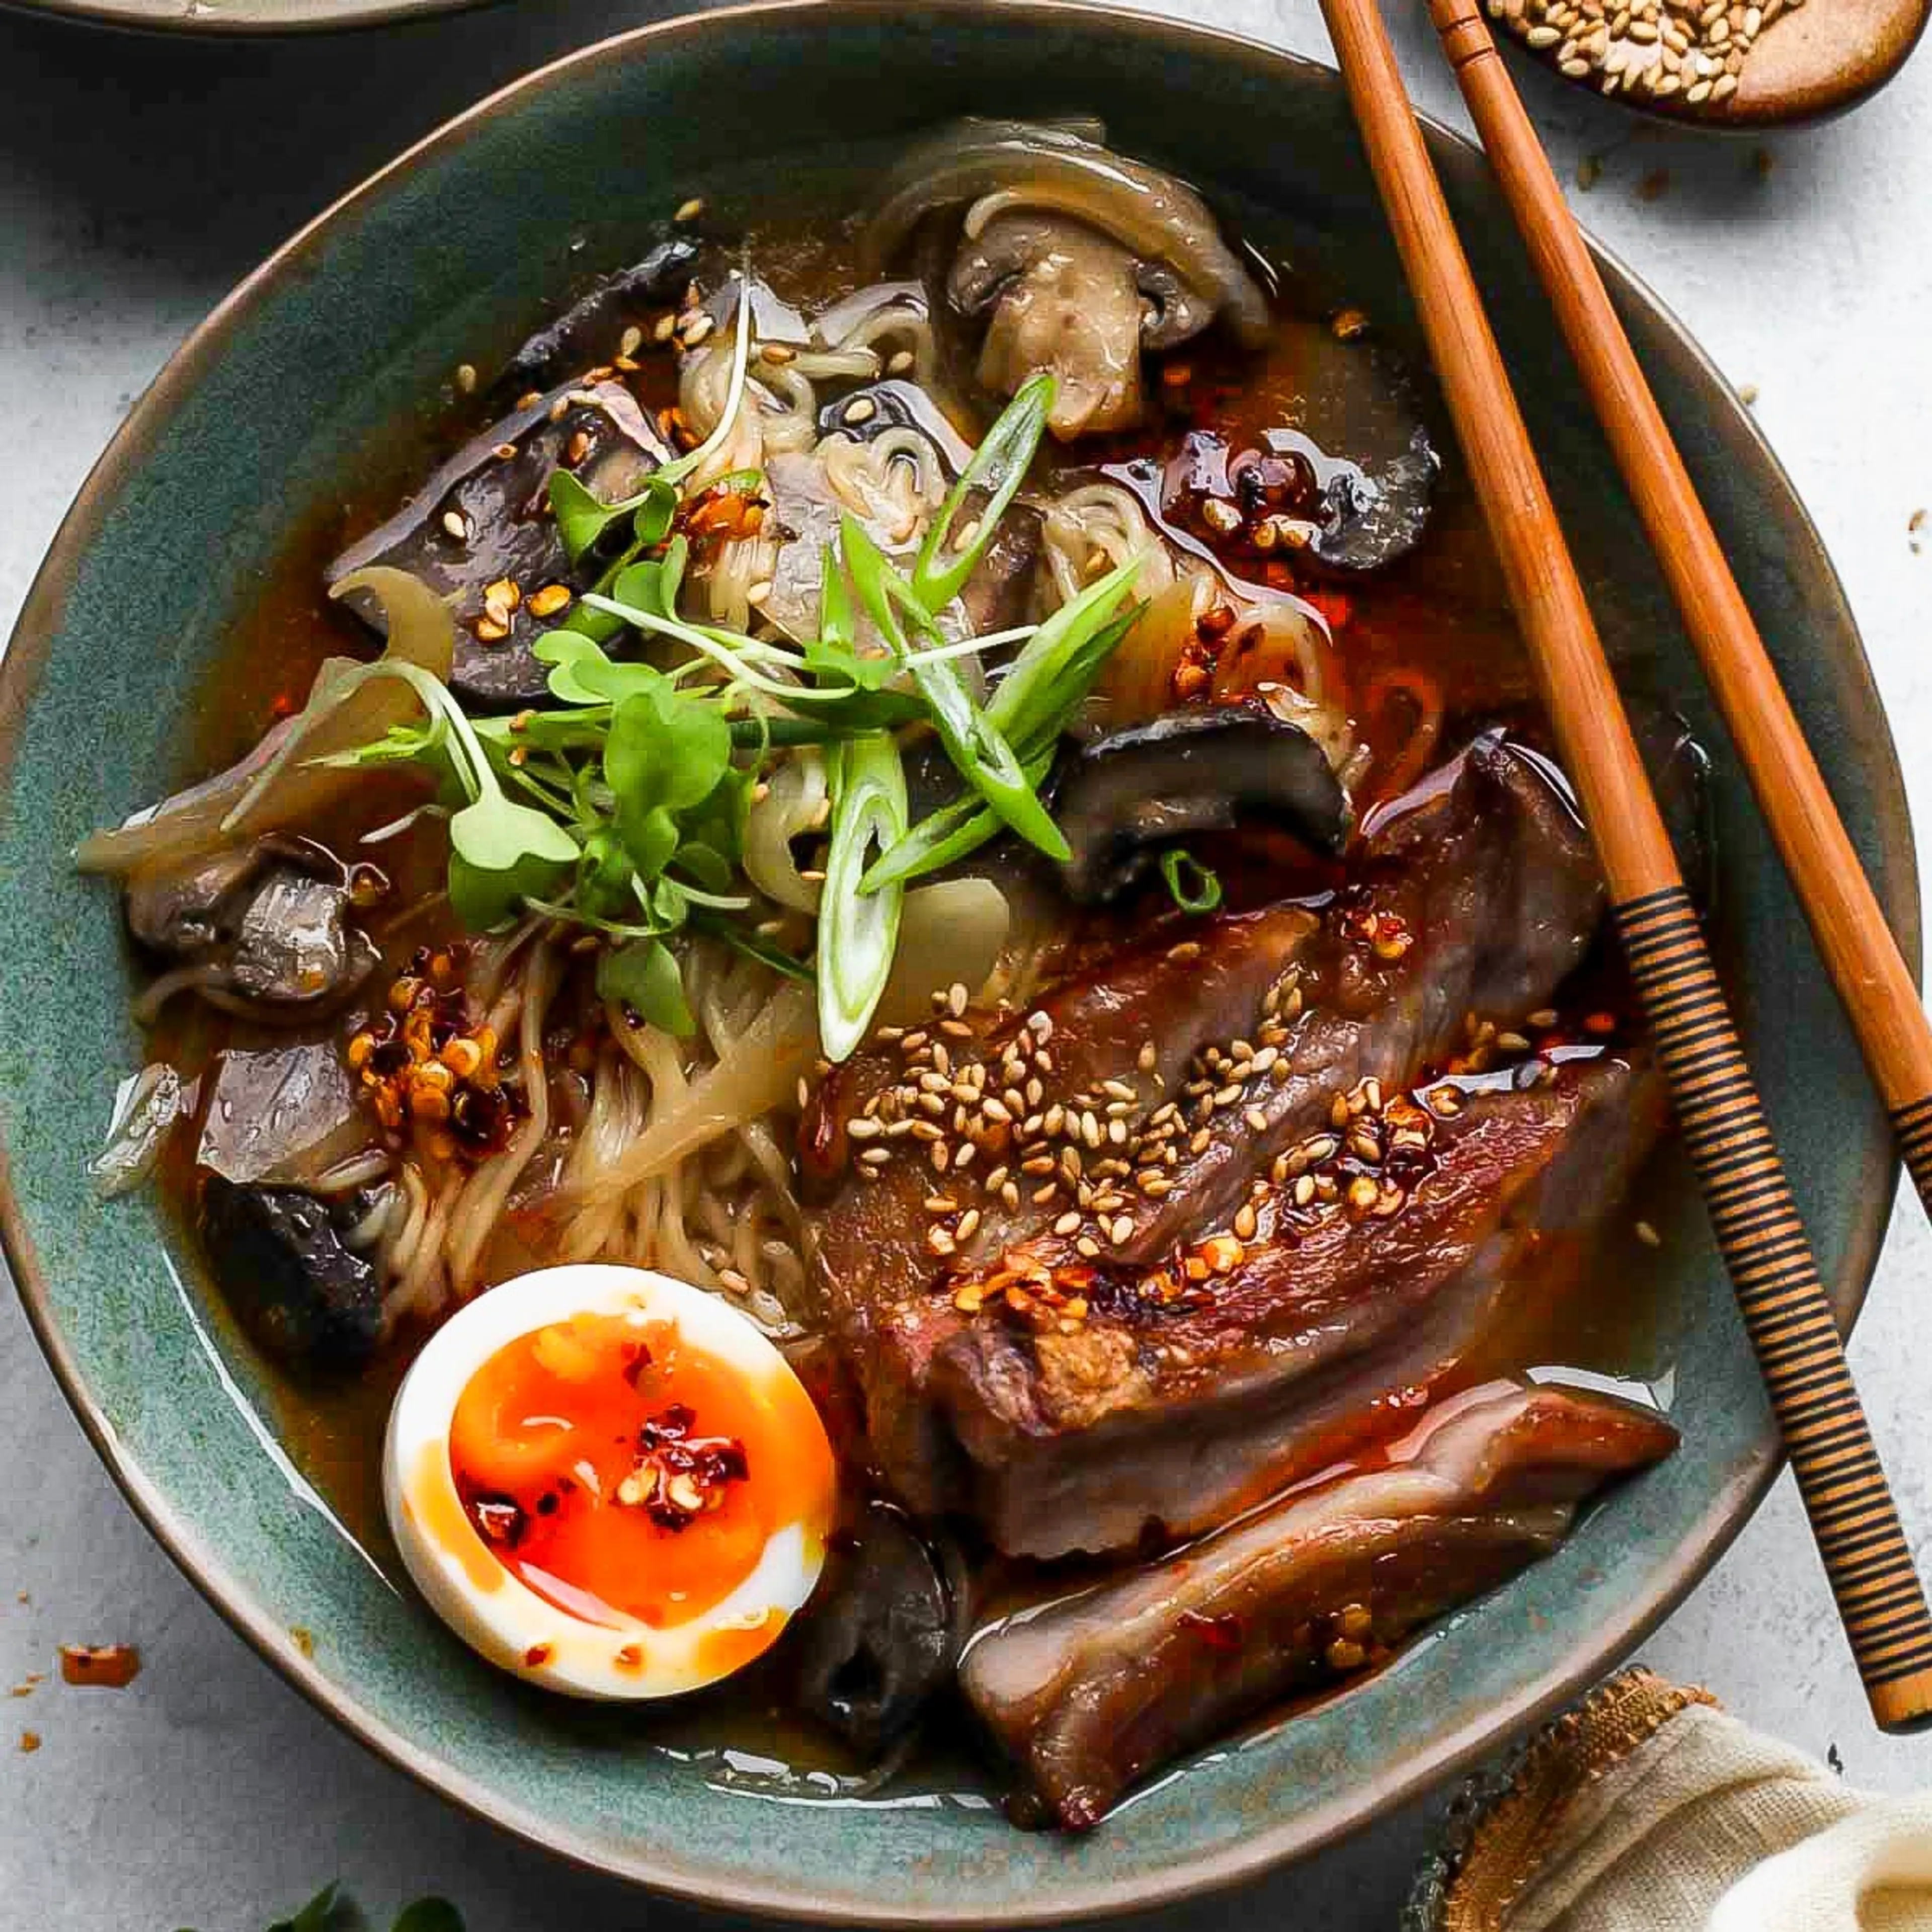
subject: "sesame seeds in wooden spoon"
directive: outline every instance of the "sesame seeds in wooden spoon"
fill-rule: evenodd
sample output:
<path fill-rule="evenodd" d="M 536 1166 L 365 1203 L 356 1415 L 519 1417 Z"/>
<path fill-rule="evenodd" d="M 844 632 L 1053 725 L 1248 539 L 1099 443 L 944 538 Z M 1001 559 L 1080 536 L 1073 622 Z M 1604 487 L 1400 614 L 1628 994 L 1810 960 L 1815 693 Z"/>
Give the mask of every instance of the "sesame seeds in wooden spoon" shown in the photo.
<path fill-rule="evenodd" d="M 1678 119 L 1744 128 L 1819 117 L 1845 110 L 1889 80 L 1915 46 L 1932 10 L 1932 0 L 1484 0 L 1485 10 L 1510 38 L 1570 80 L 1629 105 Z"/>

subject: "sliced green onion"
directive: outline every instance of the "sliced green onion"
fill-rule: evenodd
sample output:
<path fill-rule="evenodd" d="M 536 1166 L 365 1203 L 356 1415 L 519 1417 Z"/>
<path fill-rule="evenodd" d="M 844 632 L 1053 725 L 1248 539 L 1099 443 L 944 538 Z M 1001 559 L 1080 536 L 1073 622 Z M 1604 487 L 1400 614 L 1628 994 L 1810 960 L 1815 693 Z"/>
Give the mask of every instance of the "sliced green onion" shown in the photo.
<path fill-rule="evenodd" d="M 822 1051 L 835 1063 L 848 1058 L 862 1040 L 887 981 L 896 945 L 903 900 L 902 888 L 891 886 L 866 895 L 859 884 L 873 858 L 894 847 L 906 834 L 908 809 L 905 776 L 898 747 L 889 736 L 880 734 L 832 748 L 826 755 L 832 803 L 829 848 L 818 923 L 818 1005 Z"/>
<path fill-rule="evenodd" d="M 1040 801 L 1012 746 L 973 699 L 950 662 L 927 662 L 911 665 L 914 680 L 929 708 L 934 729 L 958 772 L 1010 827 L 1058 862 L 1070 856 L 1070 848 Z M 855 588 L 894 656 L 904 662 L 914 655 L 905 629 L 906 620 L 924 637 L 945 644 L 930 615 L 849 512 L 842 518 L 842 547 Z"/>
<path fill-rule="evenodd" d="M 1222 889 L 1216 873 L 1198 862 L 1184 848 L 1171 848 L 1160 855 L 1160 866 L 1162 877 L 1176 906 L 1181 910 L 1194 915 L 1211 913 L 1222 904 Z"/>
<path fill-rule="evenodd" d="M 868 894 L 906 884 L 958 861 L 991 840 L 1004 829 L 1002 820 L 974 795 L 968 795 L 932 812 L 872 865 L 860 882 L 860 892 Z M 1052 768 L 1052 750 L 1028 763 L 1027 774 L 1036 787 Z"/>
<path fill-rule="evenodd" d="M 911 577 L 912 591 L 928 611 L 936 614 L 952 600 L 975 569 L 1032 461 L 1055 400 L 1058 384 L 1052 374 L 1042 372 L 1028 380 L 994 422 L 935 516 L 916 558 Z M 987 494 L 972 538 L 943 564 L 941 561 L 958 514 L 976 491 Z"/>
<path fill-rule="evenodd" d="M 1058 706 L 1058 687 L 1070 664 L 1079 659 L 1084 646 L 1104 628 L 1112 610 L 1139 573 L 1142 559 L 1136 555 L 1089 585 L 1040 625 L 1012 662 L 987 704 L 988 714 L 1000 728 L 1018 742 L 1036 735 Z"/>
<path fill-rule="evenodd" d="M 1049 770 L 1061 735 L 1088 693 L 1100 670 L 1141 614 L 1138 606 L 1093 631 L 1078 646 L 1062 653 L 1056 676 L 1026 707 L 1038 720 L 1030 736 L 1018 741 L 1028 776 L 1037 790 Z M 922 820 L 900 844 L 871 867 L 860 886 L 868 892 L 895 882 L 902 885 L 957 862 L 991 839 L 1001 830 L 1001 820 L 969 796 L 952 802 Z"/>

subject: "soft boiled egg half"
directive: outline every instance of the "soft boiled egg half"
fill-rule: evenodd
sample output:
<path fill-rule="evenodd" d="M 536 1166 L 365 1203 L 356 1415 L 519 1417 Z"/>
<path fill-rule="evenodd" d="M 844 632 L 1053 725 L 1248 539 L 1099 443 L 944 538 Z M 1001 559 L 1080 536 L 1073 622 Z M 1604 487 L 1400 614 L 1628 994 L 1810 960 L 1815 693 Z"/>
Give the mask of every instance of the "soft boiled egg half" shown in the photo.
<path fill-rule="evenodd" d="M 634 1268 L 583 1263 L 534 1272 L 487 1292 L 436 1332 L 411 1368 L 393 1404 L 384 1454 L 387 1515 L 410 1574 L 432 1606 L 476 1651 L 508 1671 L 571 1696 L 611 1700 L 652 1700 L 692 1690 L 725 1677 L 769 1649 L 818 1580 L 836 1498 L 834 1461 L 820 1415 L 790 1366 L 758 1328 L 727 1304 L 686 1283 Z"/>

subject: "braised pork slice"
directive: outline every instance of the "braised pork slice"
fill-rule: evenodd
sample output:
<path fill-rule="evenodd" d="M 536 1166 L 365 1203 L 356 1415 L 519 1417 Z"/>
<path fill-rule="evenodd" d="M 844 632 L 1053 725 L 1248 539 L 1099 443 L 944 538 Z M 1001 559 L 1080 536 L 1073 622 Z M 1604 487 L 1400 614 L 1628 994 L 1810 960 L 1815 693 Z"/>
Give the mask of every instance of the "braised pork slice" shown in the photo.
<path fill-rule="evenodd" d="M 1344 1402 L 1441 1374 L 1462 1354 L 1540 1226 L 1587 1226 L 1655 1130 L 1650 1081 L 1624 1060 L 1531 1058 L 1515 1019 L 1543 1007 L 1586 950 L 1600 914 L 1600 890 L 1580 827 L 1526 753 L 1492 739 L 1466 752 L 1427 799 L 1383 826 L 1332 902 L 1202 920 L 1122 952 L 1004 1023 L 949 1014 L 834 1072 L 808 1118 L 804 1165 L 824 1196 L 816 1262 L 829 1318 L 866 1394 L 869 1436 L 885 1475 L 916 1509 L 972 1512 L 1006 1550 L 1044 1558 L 1210 1527 L 1292 1477 Z M 1516 1054 L 1519 1070 L 1472 1090 L 1432 1082 L 1421 1104 L 1404 1089 L 1472 1042 L 1476 1058 Z"/>
<path fill-rule="evenodd" d="M 963 1660 L 961 1682 L 975 1710 L 1053 1820 L 1076 1828 L 1094 1824 L 1138 1778 L 1284 1699 L 1330 1688 L 1377 1666 L 1416 1628 L 1550 1552 L 1569 1526 L 1577 1502 L 1610 1479 L 1658 1461 L 1675 1447 L 1676 1432 L 1655 1414 L 1592 1395 L 1493 1384 L 1446 1401 L 1370 1466 L 1301 1490 L 1162 1563 L 1136 1569 L 1079 1595 L 1006 1618 L 978 1635 Z"/>

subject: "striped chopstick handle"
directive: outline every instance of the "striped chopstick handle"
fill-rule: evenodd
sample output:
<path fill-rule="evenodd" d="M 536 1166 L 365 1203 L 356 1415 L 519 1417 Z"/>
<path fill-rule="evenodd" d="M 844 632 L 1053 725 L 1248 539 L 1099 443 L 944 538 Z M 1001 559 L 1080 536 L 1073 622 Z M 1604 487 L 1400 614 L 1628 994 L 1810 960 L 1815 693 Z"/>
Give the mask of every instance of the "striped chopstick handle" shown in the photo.
<path fill-rule="evenodd" d="M 1890 1116 L 1896 1138 L 1908 1174 L 1928 1213 L 1932 1213 L 1932 1095 L 1892 1110 Z"/>
<path fill-rule="evenodd" d="M 1688 892 L 1676 884 L 1620 904 L 1615 914 L 1628 963 L 1668 1078 L 1682 1134 L 1694 1162 L 1874 1715 L 1885 1730 L 1906 1730 L 1932 1720 L 1932 1619 L 1845 1356 L 1842 1341 Z M 1924 1112 L 1932 1136 L 1932 1103 Z"/>

